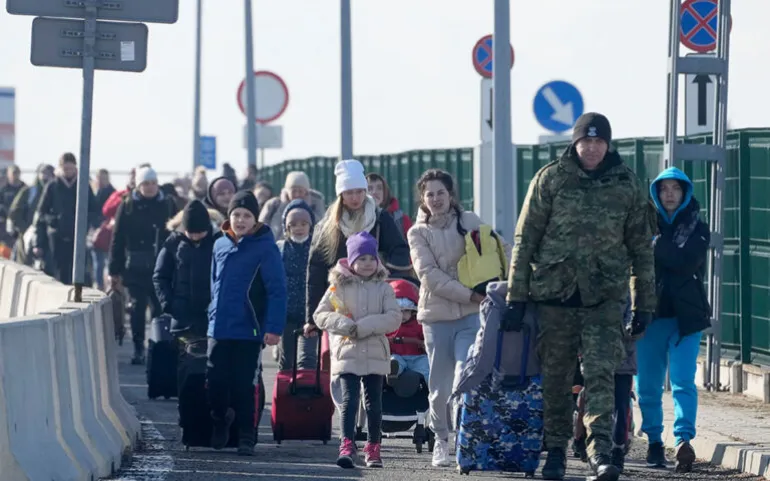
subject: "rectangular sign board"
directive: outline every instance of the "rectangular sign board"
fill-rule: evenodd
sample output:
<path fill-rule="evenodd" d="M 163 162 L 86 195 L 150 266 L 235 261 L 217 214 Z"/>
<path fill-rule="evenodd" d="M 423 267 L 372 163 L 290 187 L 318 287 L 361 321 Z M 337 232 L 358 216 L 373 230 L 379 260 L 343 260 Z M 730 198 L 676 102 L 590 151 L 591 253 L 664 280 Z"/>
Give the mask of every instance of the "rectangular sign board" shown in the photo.
<path fill-rule="evenodd" d="M 172 24 L 178 22 L 179 0 L 103 0 L 97 11 L 97 18 L 105 20 L 145 22 L 152 23 L 167 23 Z M 62 18 L 85 18 L 85 0 L 6 0 L 6 9 L 9 14 L 55 17 Z"/>
<path fill-rule="evenodd" d="M 696 75 L 688 74 L 685 77 L 685 136 L 701 134 L 712 133 L 714 128 L 716 100 L 716 87 L 718 80 L 717 75 L 710 75 L 700 74 Z M 686 56 L 709 57 L 713 57 L 713 54 L 689 54 Z"/>
<path fill-rule="evenodd" d="M 494 101 L 493 97 L 494 93 L 493 88 L 493 80 L 490 78 L 481 78 L 481 89 L 480 96 L 481 108 L 480 131 L 480 138 L 482 143 L 493 141 L 494 134 L 493 109 Z"/>
<path fill-rule="evenodd" d="M 145 70 L 147 62 L 148 28 L 144 23 L 96 22 L 96 34 L 94 67 L 98 70 L 141 72 Z M 31 54 L 31 64 L 38 66 L 73 68 L 82 68 L 83 64 L 84 40 L 83 36 L 85 21 L 76 20 L 45 18 L 40 17 L 33 20 L 32 29 Z"/>
<path fill-rule="evenodd" d="M 15 159 L 15 89 L 0 87 L 0 168 L 4 168 L 13 163 Z"/>
<path fill-rule="evenodd" d="M 257 124 L 257 149 L 281 149 L 283 146 L 283 129 L 281 125 Z M 248 149 L 248 125 L 244 126 L 243 145 L 245 149 Z"/>
<path fill-rule="evenodd" d="M 209 170 L 216 170 L 216 136 L 201 136 L 199 141 L 200 149 L 200 158 L 197 164 Z"/>

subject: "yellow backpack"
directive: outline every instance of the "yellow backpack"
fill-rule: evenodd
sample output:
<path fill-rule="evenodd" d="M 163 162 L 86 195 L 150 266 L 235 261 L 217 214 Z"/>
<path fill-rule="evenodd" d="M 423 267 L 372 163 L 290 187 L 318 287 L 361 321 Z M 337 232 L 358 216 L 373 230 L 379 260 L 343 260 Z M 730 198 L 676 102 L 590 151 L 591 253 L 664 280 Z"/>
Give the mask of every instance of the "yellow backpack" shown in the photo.
<path fill-rule="evenodd" d="M 467 232 L 464 237 L 465 243 L 465 253 L 458 262 L 458 280 L 464 285 L 482 295 L 486 295 L 486 285 L 490 282 L 507 280 L 507 261 L 503 245 L 497 233 L 493 232 L 490 225 L 481 225 L 478 230 Z"/>

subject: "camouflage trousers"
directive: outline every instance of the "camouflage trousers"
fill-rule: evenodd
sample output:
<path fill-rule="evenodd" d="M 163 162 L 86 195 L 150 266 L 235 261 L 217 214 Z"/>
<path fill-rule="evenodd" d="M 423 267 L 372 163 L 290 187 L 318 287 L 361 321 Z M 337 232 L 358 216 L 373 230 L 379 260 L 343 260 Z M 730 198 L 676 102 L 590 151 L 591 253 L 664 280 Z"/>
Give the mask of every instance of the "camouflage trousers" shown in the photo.
<path fill-rule="evenodd" d="M 614 373 L 622 361 L 625 352 L 622 340 L 622 315 L 617 302 L 610 301 L 591 308 L 576 308 L 542 305 L 538 305 L 538 329 L 537 348 L 542 364 L 545 444 L 549 447 L 560 447 L 566 450 L 569 441 L 573 435 L 573 413 L 574 405 L 572 386 L 578 352 L 582 354 L 583 372 L 586 400 L 584 421 L 587 433 L 587 455 L 609 454 L 612 447 L 612 417 L 614 409 Z"/>

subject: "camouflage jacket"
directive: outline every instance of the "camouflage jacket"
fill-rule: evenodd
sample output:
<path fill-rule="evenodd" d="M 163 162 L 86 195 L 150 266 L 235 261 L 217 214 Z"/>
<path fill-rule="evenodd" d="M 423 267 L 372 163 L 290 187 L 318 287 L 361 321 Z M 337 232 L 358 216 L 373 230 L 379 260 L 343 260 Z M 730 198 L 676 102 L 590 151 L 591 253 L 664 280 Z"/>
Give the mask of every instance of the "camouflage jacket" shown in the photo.
<path fill-rule="evenodd" d="M 630 281 L 633 310 L 654 312 L 656 305 L 654 282 L 654 266 L 647 196 L 636 176 L 615 151 L 609 152 L 597 170 L 588 174 L 580 168 L 574 147 L 569 147 L 559 160 L 550 163 L 538 171 L 531 182 L 516 227 L 509 278 L 508 301 L 567 301 L 578 289 L 583 306 L 592 306 L 608 300 L 620 302 L 627 295 Z"/>

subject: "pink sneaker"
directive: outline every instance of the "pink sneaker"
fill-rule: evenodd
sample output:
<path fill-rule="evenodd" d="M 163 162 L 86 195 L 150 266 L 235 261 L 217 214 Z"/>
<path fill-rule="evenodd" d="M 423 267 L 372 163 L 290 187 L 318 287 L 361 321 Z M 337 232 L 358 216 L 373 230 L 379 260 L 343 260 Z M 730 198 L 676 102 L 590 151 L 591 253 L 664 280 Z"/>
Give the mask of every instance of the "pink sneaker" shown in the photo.
<path fill-rule="evenodd" d="M 336 464 L 342 468 L 350 469 L 355 467 L 355 459 L 357 456 L 357 448 L 354 442 L 347 438 L 343 438 L 340 444 L 339 453 Z"/>
<path fill-rule="evenodd" d="M 372 468 L 382 468 L 383 464 L 380 453 L 381 443 L 367 443 L 364 448 L 365 460 L 366 466 Z"/>

